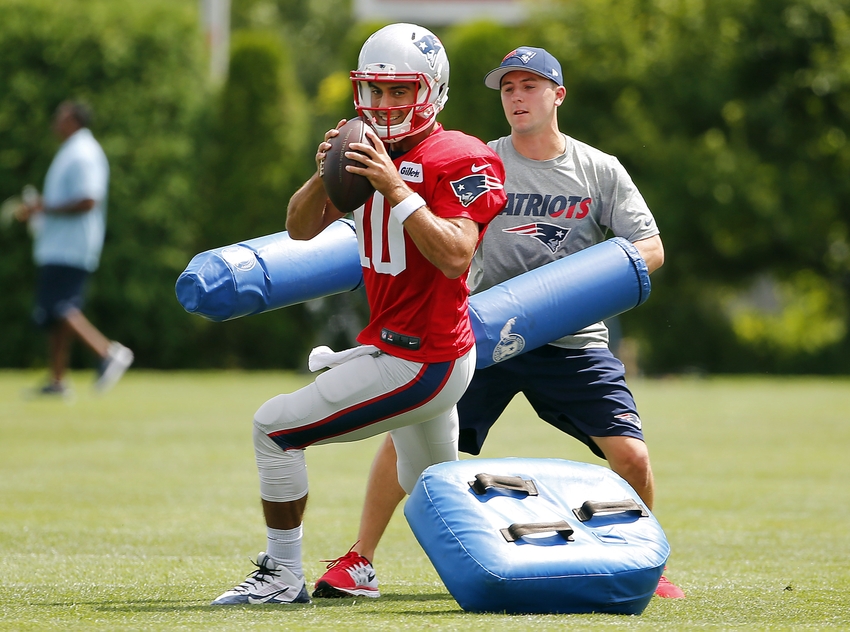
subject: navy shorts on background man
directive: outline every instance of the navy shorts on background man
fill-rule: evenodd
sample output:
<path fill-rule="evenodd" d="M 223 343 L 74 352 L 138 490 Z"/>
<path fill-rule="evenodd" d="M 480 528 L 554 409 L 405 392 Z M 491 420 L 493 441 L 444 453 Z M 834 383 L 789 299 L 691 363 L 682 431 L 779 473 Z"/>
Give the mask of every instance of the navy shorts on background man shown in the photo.
<path fill-rule="evenodd" d="M 626 385 L 624 365 L 606 348 L 568 349 L 547 345 L 521 355 L 476 371 L 471 384 L 457 405 L 460 422 L 459 450 L 474 455 L 478 455 L 490 429 L 516 394 L 523 393 L 541 419 L 586 444 L 596 456 L 605 457 L 590 436 L 627 436 L 644 440 L 634 398 Z"/>
<path fill-rule="evenodd" d="M 36 325 L 42 328 L 48 328 L 54 323 L 62 319 L 70 309 L 75 308 L 82 311 L 86 286 L 89 276 L 89 272 L 81 268 L 59 265 L 45 265 L 38 268 L 38 275 L 35 305 L 32 317 Z"/>

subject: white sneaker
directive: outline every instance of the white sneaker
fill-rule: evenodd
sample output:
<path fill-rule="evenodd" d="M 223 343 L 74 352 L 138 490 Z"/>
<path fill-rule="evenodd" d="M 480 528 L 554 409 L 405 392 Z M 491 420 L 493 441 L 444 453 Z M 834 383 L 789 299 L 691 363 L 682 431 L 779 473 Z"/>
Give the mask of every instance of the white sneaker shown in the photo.
<path fill-rule="evenodd" d="M 264 552 L 259 552 L 256 564 L 257 569 L 248 575 L 245 581 L 224 593 L 214 600 L 210 605 L 261 604 L 311 603 L 304 579 L 299 579 L 286 567 L 278 564 Z"/>
<path fill-rule="evenodd" d="M 117 342 L 113 341 L 110 345 L 107 356 L 102 363 L 99 376 L 94 385 L 94 389 L 99 393 L 104 393 L 114 386 L 133 362 L 134 358 L 133 352 L 128 348 Z"/>

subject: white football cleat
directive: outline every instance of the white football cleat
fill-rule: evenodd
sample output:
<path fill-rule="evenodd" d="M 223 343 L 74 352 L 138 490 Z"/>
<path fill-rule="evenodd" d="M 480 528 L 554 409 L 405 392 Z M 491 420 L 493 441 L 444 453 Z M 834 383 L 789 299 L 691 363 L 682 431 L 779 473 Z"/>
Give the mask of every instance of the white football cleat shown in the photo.
<path fill-rule="evenodd" d="M 257 569 L 248 575 L 244 582 L 225 592 L 213 601 L 210 605 L 261 604 L 311 603 L 304 579 L 299 579 L 286 567 L 278 564 L 264 552 L 259 552 L 256 564 Z"/>

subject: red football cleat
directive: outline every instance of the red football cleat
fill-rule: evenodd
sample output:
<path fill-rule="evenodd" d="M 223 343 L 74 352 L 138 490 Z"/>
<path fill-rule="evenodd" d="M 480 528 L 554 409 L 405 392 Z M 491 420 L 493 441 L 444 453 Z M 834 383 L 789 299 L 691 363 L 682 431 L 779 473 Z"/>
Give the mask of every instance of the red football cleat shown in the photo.
<path fill-rule="evenodd" d="M 332 561 L 327 565 L 328 570 L 316 582 L 313 596 L 324 598 L 359 596 L 374 598 L 379 597 L 378 583 L 374 569 L 368 559 L 364 558 L 354 551 L 350 551 L 345 555 Z"/>
<path fill-rule="evenodd" d="M 683 590 L 671 582 L 663 575 L 661 575 L 657 588 L 656 587 L 655 595 L 659 597 L 676 599 L 685 597 Z"/>

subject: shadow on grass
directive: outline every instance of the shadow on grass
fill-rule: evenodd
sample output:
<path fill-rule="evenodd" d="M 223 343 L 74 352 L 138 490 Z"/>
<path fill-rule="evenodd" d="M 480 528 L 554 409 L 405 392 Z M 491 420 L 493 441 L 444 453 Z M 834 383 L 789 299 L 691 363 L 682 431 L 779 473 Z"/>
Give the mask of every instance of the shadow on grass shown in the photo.
<path fill-rule="evenodd" d="M 447 593 L 442 592 L 440 593 L 430 593 L 426 594 L 420 593 L 413 594 L 395 593 L 382 593 L 381 597 L 381 601 L 405 601 L 422 602 L 446 600 L 453 601 L 453 598 Z M 352 598 L 337 599 L 343 601 L 351 601 Z M 324 599 L 321 601 L 333 601 L 333 599 Z"/>
<path fill-rule="evenodd" d="M 390 610 L 399 614 L 452 614 L 463 612 L 450 596 L 444 593 L 421 594 L 409 594 L 392 593 L 382 595 L 379 601 L 361 597 L 339 598 L 314 598 L 311 604 L 289 604 L 282 607 L 299 609 L 316 608 L 343 608 L 376 606 L 378 610 L 385 611 Z M 224 606 L 214 606 L 207 602 L 195 603 L 180 599 L 146 599 L 112 603 L 100 601 L 83 601 L 79 600 L 33 603 L 32 605 L 55 607 L 87 606 L 96 611 L 137 613 L 154 612 L 179 612 L 251 609 L 272 610 L 279 609 L 281 604 L 243 604 Z M 402 606 L 407 603 L 441 602 L 440 601 L 452 602 L 449 607 L 425 610 L 396 609 L 392 606 Z"/>

